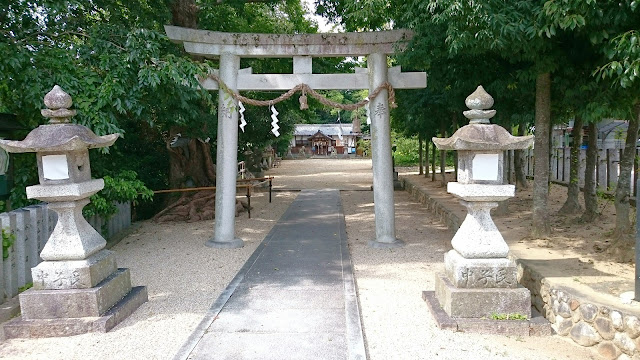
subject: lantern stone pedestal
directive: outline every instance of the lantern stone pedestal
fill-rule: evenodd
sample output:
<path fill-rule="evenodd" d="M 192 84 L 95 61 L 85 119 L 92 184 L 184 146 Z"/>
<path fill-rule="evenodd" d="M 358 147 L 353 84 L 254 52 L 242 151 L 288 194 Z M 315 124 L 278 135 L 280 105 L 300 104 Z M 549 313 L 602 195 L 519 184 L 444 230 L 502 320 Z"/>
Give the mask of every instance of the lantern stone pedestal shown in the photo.
<path fill-rule="evenodd" d="M 517 268 L 515 262 L 507 258 L 509 248 L 490 216 L 490 210 L 498 206 L 497 202 L 515 195 L 515 187 L 511 185 L 493 185 L 448 183 L 448 191 L 461 199 L 461 203 L 467 207 L 469 213 L 452 239 L 453 250 L 446 253 L 444 258 L 445 274 L 437 274 L 435 281 L 435 294 L 445 312 L 450 316 L 456 318 L 491 318 L 491 314 L 517 314 L 531 318 L 531 303 L 529 290 L 519 285 L 517 279 Z"/>
<path fill-rule="evenodd" d="M 36 152 L 40 185 L 26 187 L 27 197 L 49 202 L 48 206 L 58 214 L 58 221 L 40 256 L 44 261 L 32 269 L 33 287 L 19 295 L 21 316 L 3 324 L 5 338 L 52 337 L 76 335 L 89 332 L 107 332 L 147 301 L 146 287 L 132 287 L 128 269 L 119 269 L 116 264 L 115 253 L 105 249 L 106 241 L 83 217 L 81 209 L 89 203 L 89 197 L 104 188 L 103 179 L 91 179 L 88 149 L 109 146 L 115 142 L 119 134 L 98 137 L 84 126 L 69 123 L 69 119 L 76 112 L 68 109 L 72 104 L 70 96 L 57 86 L 44 97 L 48 109 L 42 110 L 44 116 L 51 118 L 50 124 L 37 127 L 22 141 L 0 140 L 0 147 L 10 152 Z"/>
<path fill-rule="evenodd" d="M 536 326 L 536 322 L 531 322 L 531 296 L 529 290 L 517 283 L 517 267 L 514 261 L 508 257 L 509 247 L 492 220 L 490 212 L 498 203 L 515 195 L 515 186 L 503 184 L 502 167 L 504 150 L 529 148 L 533 141 L 533 136 L 515 137 L 498 125 L 490 124 L 489 119 L 495 115 L 495 110 L 489 110 L 494 100 L 480 87 L 464 101 L 470 109 L 463 113 L 471 122 L 460 129 L 450 138 L 442 139 L 432 138 L 439 150 L 458 150 L 458 181 L 448 183 L 447 190 L 459 199 L 468 210 L 468 214 L 451 241 L 453 249 L 444 255 L 445 272 L 435 275 L 435 291 L 425 291 L 423 296 L 440 327 L 460 331 L 528 336 L 532 333 L 547 333 Z M 521 320 L 492 320 L 493 316 L 504 317 L 515 317 Z"/>

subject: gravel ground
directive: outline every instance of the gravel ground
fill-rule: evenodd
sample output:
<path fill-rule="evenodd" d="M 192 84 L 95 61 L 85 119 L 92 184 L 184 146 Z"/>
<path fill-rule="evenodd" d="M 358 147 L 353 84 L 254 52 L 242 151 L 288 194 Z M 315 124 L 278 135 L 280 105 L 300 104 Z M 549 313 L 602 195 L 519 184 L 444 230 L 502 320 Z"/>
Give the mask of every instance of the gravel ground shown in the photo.
<path fill-rule="evenodd" d="M 273 204 L 268 204 L 266 193 L 256 194 L 252 199 L 252 220 L 242 214 L 237 220 L 237 234 L 247 242 L 244 248 L 232 250 L 215 250 L 204 247 L 204 242 L 212 235 L 213 221 L 188 224 L 157 224 L 146 222 L 135 232 L 112 249 L 117 252 L 119 266 L 131 268 L 133 285 L 147 285 L 150 300 L 131 316 L 107 334 L 92 334 L 56 339 L 10 340 L 0 344 L 0 359 L 171 359 L 199 322 L 203 315 L 279 218 L 298 193 L 289 190 L 307 188 L 342 188 L 342 198 L 347 224 L 348 239 L 354 266 L 368 353 L 371 360 L 390 359 L 590 359 L 592 353 L 559 336 L 532 338 L 490 336 L 442 331 L 437 328 L 421 296 L 422 290 L 433 290 L 434 273 L 442 270 L 442 260 L 453 234 L 431 216 L 427 209 L 411 200 L 405 192 L 396 192 L 396 227 L 398 236 L 408 244 L 403 248 L 388 250 L 370 249 L 365 243 L 374 237 L 373 193 L 367 190 L 371 185 L 371 160 L 328 160 L 311 159 L 283 161 L 281 166 L 267 173 L 276 177 L 274 187 L 276 191 Z"/>
<path fill-rule="evenodd" d="M 149 301 L 143 305 L 133 314 L 108 333 L 94 333 L 64 338 L 34 339 L 12 339 L 0 344 L 0 359 L 67 359 L 171 359 L 196 327 L 208 309 L 298 194 L 290 192 L 277 192 L 272 203 L 268 204 L 268 193 L 259 193 L 252 195 L 252 218 L 248 220 L 246 212 L 236 219 L 237 235 L 246 242 L 242 249 L 213 249 L 205 247 L 204 243 L 213 235 L 214 221 L 161 224 L 145 221 L 139 229 L 111 249 L 117 252 L 118 267 L 130 267 L 133 285 L 146 285 L 149 293 Z"/>

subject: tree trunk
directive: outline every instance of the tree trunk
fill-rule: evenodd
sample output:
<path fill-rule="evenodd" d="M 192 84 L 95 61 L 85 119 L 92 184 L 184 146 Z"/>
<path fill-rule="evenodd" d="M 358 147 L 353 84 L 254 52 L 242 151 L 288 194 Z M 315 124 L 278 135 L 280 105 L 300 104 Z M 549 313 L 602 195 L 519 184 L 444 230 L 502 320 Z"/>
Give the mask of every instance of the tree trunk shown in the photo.
<path fill-rule="evenodd" d="M 429 147 L 430 149 L 430 142 L 427 136 L 427 140 L 425 143 L 425 155 L 424 160 L 425 164 L 424 175 L 426 179 L 428 177 L 430 172 L 429 169 L 430 162 L 429 161 L 430 157 L 429 156 L 430 152 Z"/>
<path fill-rule="evenodd" d="M 525 156 L 528 149 L 524 149 L 520 150 L 514 150 L 514 162 L 516 181 L 516 188 L 519 190 L 527 189 L 529 186 L 526 176 L 525 170 L 526 162 L 526 158 Z M 523 136 L 526 134 L 525 123 L 521 122 L 518 127 L 518 136 Z"/>
<path fill-rule="evenodd" d="M 536 81 L 535 120 L 535 148 L 534 150 L 535 158 L 533 200 L 533 217 L 531 235 L 535 238 L 544 238 L 549 236 L 551 232 L 548 217 L 549 169 L 549 146 L 550 142 L 549 133 L 549 129 L 551 125 L 551 101 L 550 97 L 551 93 L 551 86 L 550 73 L 538 74 Z"/>
<path fill-rule="evenodd" d="M 571 215 L 576 214 L 582 211 L 582 207 L 579 202 L 580 186 L 579 188 L 580 153 L 580 149 L 582 141 L 582 129 L 583 121 L 581 116 L 575 115 L 574 124 L 572 131 L 573 142 L 571 146 L 570 155 L 570 177 L 567 189 L 567 199 L 559 211 L 560 214 L 564 214 Z"/>
<path fill-rule="evenodd" d="M 191 28 L 197 28 L 198 8 L 196 4 L 195 0 L 174 0 L 171 5 L 172 17 L 172 24 L 176 26 Z"/>
<path fill-rule="evenodd" d="M 614 232 L 614 237 L 628 239 L 632 239 L 629 235 L 632 229 L 630 218 L 630 197 L 631 175 L 633 164 L 640 120 L 640 105 L 637 105 L 636 113 L 629 121 L 625 145 L 620 163 L 620 173 L 615 193 L 616 222 Z"/>
<path fill-rule="evenodd" d="M 630 206 L 629 202 L 631 181 L 631 172 L 634 160 L 638 133 L 638 129 L 640 125 L 640 103 L 637 103 L 632 110 L 633 113 L 628 125 L 625 147 L 620 162 L 620 173 L 616 189 L 614 201 L 616 212 L 616 222 L 613 234 L 614 240 L 606 250 L 612 260 L 619 262 L 633 262 L 636 255 L 635 242 L 635 237 L 632 233 L 633 227 L 629 218 L 630 212 Z"/>
<path fill-rule="evenodd" d="M 586 156 L 585 173 L 585 181 L 583 193 L 585 205 L 585 210 L 581 218 L 581 221 L 586 222 L 591 222 L 599 215 L 596 189 L 597 185 L 596 178 L 596 167 L 598 151 L 597 144 L 597 127 L 595 122 L 590 122 L 588 125 L 588 140 Z"/>
<path fill-rule="evenodd" d="M 181 138 L 183 144 L 175 147 L 167 142 L 167 147 L 170 157 L 170 165 L 169 184 L 172 189 L 190 187 L 214 186 L 216 177 L 215 172 L 215 167 L 211 155 L 211 144 L 198 139 Z"/>
<path fill-rule="evenodd" d="M 437 150 L 434 143 L 432 141 L 431 143 L 432 152 L 431 159 L 431 181 L 435 181 L 436 179 L 436 156 Z"/>
<path fill-rule="evenodd" d="M 419 134 L 418 138 L 419 144 L 419 175 L 422 175 L 423 173 L 423 142 L 422 135 Z"/>
<path fill-rule="evenodd" d="M 441 149 L 440 154 L 440 179 L 441 184 L 439 184 L 443 187 L 446 186 L 446 174 L 445 170 L 446 164 L 446 151 Z M 440 123 L 440 135 L 442 138 L 446 137 L 446 126 L 443 120 L 441 120 Z"/>
<path fill-rule="evenodd" d="M 211 143 L 195 138 L 190 138 L 184 128 L 173 127 L 170 131 L 170 135 L 166 145 L 170 157 L 169 182 L 170 188 L 175 189 L 191 187 L 201 187 L 214 186 L 216 181 L 215 166 L 211 154 Z M 157 221 L 195 221 L 213 219 L 215 212 L 215 194 L 209 190 L 198 192 L 183 192 L 179 198 L 170 198 L 168 206 L 153 218 Z M 175 0 L 171 3 L 172 19 L 172 25 L 190 28 L 197 28 L 198 8 L 195 0 Z M 243 206 L 236 207 L 243 210 Z"/>

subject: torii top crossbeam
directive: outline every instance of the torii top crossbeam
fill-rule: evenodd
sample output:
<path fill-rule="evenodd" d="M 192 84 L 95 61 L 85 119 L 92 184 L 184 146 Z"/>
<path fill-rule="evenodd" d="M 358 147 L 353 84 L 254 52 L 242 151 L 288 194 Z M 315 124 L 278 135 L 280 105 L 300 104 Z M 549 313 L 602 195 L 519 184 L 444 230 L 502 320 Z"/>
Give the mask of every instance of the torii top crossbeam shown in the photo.
<path fill-rule="evenodd" d="M 268 34 L 246 33 L 230 33 L 200 30 L 165 25 L 165 30 L 169 38 L 174 42 L 183 43 L 186 51 L 192 54 L 207 57 L 217 57 L 224 53 L 230 53 L 243 57 L 286 57 L 301 56 L 324 57 L 365 56 L 374 53 L 391 54 L 403 48 L 406 43 L 413 36 L 412 32 L 405 30 L 354 33 L 310 34 Z"/>
<path fill-rule="evenodd" d="M 172 26 L 164 26 L 168 36 L 175 43 L 182 43 L 186 51 L 191 54 L 212 58 L 218 57 L 222 54 L 227 53 L 242 57 L 293 57 L 293 74 L 253 74 L 249 68 L 238 71 L 237 89 L 242 91 L 249 90 L 257 91 L 266 90 L 288 90 L 299 84 L 304 83 L 317 90 L 351 89 L 356 90 L 369 89 L 368 69 L 356 68 L 353 74 L 312 74 L 312 57 L 367 56 L 374 53 L 390 54 L 403 48 L 413 35 L 409 30 L 398 30 L 377 32 L 321 34 L 265 34 L 229 33 L 190 29 Z M 400 67 L 394 67 L 388 70 L 388 81 L 395 89 L 409 89 L 424 88 L 426 84 L 426 74 L 422 72 L 402 73 Z M 202 86 L 209 90 L 218 90 L 218 83 L 210 78 L 201 79 Z"/>

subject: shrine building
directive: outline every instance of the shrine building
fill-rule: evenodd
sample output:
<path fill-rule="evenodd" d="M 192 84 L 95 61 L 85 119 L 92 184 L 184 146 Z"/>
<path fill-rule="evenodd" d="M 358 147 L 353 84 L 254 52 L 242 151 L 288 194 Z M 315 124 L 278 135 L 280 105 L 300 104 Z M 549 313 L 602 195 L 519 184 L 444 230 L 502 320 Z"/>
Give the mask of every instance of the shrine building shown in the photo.
<path fill-rule="evenodd" d="M 346 154 L 356 154 L 356 146 L 357 142 L 362 136 L 361 132 L 351 124 L 295 124 L 294 135 L 291 141 L 290 146 L 291 153 L 298 154 L 303 146 L 309 155 L 332 155 L 334 148 L 337 155 Z"/>

